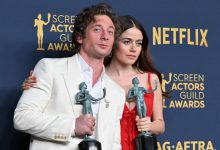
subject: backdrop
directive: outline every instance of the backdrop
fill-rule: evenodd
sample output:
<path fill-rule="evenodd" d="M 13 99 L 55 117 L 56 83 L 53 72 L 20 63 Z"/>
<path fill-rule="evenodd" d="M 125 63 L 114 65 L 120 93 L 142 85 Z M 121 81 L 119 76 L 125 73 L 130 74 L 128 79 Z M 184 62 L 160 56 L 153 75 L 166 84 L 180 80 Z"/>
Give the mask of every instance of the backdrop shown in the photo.
<path fill-rule="evenodd" d="M 150 46 L 154 59 L 156 65 L 164 76 L 162 86 L 164 90 L 172 92 L 172 98 L 164 99 L 164 113 L 166 125 L 166 130 L 164 134 L 159 137 L 158 145 L 160 150 L 214 150 L 220 148 L 220 131 L 219 127 L 220 119 L 218 112 L 220 104 L 220 100 L 219 87 L 220 83 L 219 79 L 220 69 L 219 70 L 220 53 L 219 49 L 220 45 L 219 39 L 220 31 L 220 2 L 216 0 L 207 1 L 205 0 L 184 0 L 180 1 L 172 0 L 167 1 L 163 0 L 113 0 L 104 2 L 110 3 L 119 15 L 132 15 L 138 19 L 144 26 L 150 38 Z M 20 87 L 24 78 L 28 76 L 29 72 L 40 58 L 47 57 L 62 57 L 71 55 L 71 34 L 75 15 L 84 7 L 104 1 L 94 0 L 64 0 L 60 1 L 30 0 L 17 1 L 13 0 L 1 1 L 0 12 L 0 43 L 0 71 L 0 150 L 23 150 L 28 149 L 29 141 L 29 135 L 14 130 L 13 125 L 13 113 L 21 93 Z M 41 46 L 37 35 L 43 35 Z"/>

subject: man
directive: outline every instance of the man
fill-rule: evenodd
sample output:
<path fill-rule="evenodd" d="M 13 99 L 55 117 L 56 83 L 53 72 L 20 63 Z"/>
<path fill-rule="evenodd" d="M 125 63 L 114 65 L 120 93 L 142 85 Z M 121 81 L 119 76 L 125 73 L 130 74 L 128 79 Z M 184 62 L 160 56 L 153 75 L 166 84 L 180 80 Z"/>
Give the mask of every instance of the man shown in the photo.
<path fill-rule="evenodd" d="M 78 144 L 83 140 L 83 135 L 88 134 L 98 140 L 102 145 L 102 150 L 116 150 L 121 149 L 120 140 L 120 119 L 122 114 L 125 94 L 123 90 L 105 74 L 103 64 L 104 59 L 111 51 L 116 34 L 117 28 L 117 18 L 109 5 L 103 4 L 99 4 L 87 8 L 77 15 L 74 26 L 73 41 L 78 52 L 73 57 L 56 59 L 41 59 L 35 67 L 33 75 L 37 77 L 38 81 L 36 85 L 32 88 L 24 91 L 18 103 L 14 116 L 14 125 L 16 129 L 26 132 L 32 135 L 30 147 L 31 150 L 77 150 Z M 85 82 L 91 95 L 96 98 L 103 96 L 103 88 L 106 88 L 106 95 L 104 99 L 99 102 L 92 104 L 93 116 L 89 115 L 82 115 L 82 105 L 76 104 L 75 96 L 79 89 L 79 83 Z"/>

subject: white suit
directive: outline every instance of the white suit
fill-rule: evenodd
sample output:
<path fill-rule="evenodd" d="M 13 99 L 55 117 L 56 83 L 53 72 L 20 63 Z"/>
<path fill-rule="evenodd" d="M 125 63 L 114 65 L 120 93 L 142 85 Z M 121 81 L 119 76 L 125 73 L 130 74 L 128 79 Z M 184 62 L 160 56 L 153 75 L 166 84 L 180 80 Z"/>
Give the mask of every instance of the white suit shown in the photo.
<path fill-rule="evenodd" d="M 24 91 L 18 103 L 14 116 L 14 127 L 19 130 L 26 132 L 32 135 L 30 147 L 31 150 L 78 150 L 78 144 L 82 141 L 82 137 L 71 136 L 75 126 L 75 119 L 82 114 L 82 105 L 75 104 L 75 96 L 79 89 L 79 85 L 83 80 L 80 68 L 76 56 L 67 58 L 49 59 L 43 59 L 39 61 L 34 70 L 34 74 L 37 78 L 37 84 L 31 89 Z M 124 90 L 121 88 L 104 73 L 103 84 L 106 89 L 106 97 L 101 100 L 98 114 L 96 122 L 97 126 L 97 130 L 95 130 L 96 139 L 101 142 L 103 150 L 117 150 L 121 149 L 120 140 L 120 120 L 122 115 L 125 96 Z"/>

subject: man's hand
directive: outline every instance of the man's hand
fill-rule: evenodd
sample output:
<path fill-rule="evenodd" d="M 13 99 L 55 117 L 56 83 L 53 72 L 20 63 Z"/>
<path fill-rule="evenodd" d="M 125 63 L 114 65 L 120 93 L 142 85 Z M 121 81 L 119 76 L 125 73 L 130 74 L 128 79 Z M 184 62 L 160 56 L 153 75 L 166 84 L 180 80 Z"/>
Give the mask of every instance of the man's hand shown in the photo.
<path fill-rule="evenodd" d="M 92 115 L 88 115 L 89 114 L 85 115 L 82 115 L 77 118 L 76 117 L 75 130 L 75 135 L 87 135 L 85 134 L 91 135 L 93 134 L 95 123 L 95 119 Z"/>

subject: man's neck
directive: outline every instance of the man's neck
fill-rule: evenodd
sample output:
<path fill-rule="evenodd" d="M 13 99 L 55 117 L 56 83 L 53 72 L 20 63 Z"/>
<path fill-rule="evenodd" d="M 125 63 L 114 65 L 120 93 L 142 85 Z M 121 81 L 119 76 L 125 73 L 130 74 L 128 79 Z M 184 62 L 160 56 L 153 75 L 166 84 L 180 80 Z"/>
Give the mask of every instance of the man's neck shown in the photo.
<path fill-rule="evenodd" d="M 83 53 L 79 53 L 79 54 L 83 59 L 93 70 L 93 74 L 92 85 L 94 85 L 98 80 L 101 75 L 103 70 L 103 66 L 104 58 L 103 59 L 99 59 L 93 58 L 89 56 L 88 55 Z"/>

